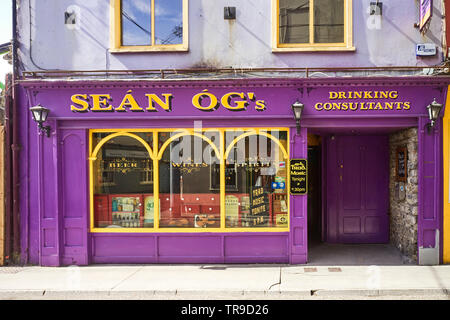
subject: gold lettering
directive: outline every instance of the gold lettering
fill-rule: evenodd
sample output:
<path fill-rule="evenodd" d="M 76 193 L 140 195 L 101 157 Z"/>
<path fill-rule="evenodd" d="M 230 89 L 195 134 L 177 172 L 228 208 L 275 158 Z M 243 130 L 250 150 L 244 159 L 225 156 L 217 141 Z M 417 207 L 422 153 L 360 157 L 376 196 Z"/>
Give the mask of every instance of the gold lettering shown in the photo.
<path fill-rule="evenodd" d="M 170 112 L 172 108 L 171 101 L 173 98 L 172 94 L 162 94 L 162 95 L 165 99 L 165 101 L 161 101 L 163 100 L 155 94 L 145 94 L 148 98 L 148 106 L 147 111 L 157 111 L 155 107 L 154 106 L 154 102 L 160 106 L 163 110 Z"/>
<path fill-rule="evenodd" d="M 381 91 L 380 94 L 380 98 L 382 98 L 387 99 L 388 97 L 388 92 L 384 91 Z"/>
<path fill-rule="evenodd" d="M 91 111 L 95 112 L 100 111 L 113 111 L 113 106 L 108 103 L 108 102 L 111 98 L 109 94 L 91 94 L 92 102 L 93 102 L 92 106 Z"/>
<path fill-rule="evenodd" d="M 397 99 L 398 97 L 398 92 L 396 91 L 390 91 L 389 94 L 389 98 L 393 99 Z"/>
<path fill-rule="evenodd" d="M 339 99 L 346 99 L 346 97 L 345 92 L 339 92 Z"/>
<path fill-rule="evenodd" d="M 356 99 L 357 98 L 361 99 L 362 97 L 362 92 L 361 91 L 359 92 L 354 92 L 354 98 Z"/>
<path fill-rule="evenodd" d="M 206 88 L 203 92 L 196 95 L 192 98 L 192 104 L 198 109 L 204 111 L 213 111 L 217 109 L 218 107 L 218 101 L 215 95 L 209 93 L 207 89 Z M 205 97 L 210 98 L 210 102 L 208 106 L 203 107 L 201 103 L 204 98 Z"/>
<path fill-rule="evenodd" d="M 265 101 L 261 100 L 258 100 L 254 103 L 256 104 L 255 109 L 258 111 L 264 111 L 266 108 Z"/>
<path fill-rule="evenodd" d="M 320 103 L 316 103 L 314 107 L 315 107 L 316 110 L 321 111 L 323 110 L 323 104 L 319 102 Z M 320 109 L 319 107 L 320 105 Z"/>
<path fill-rule="evenodd" d="M 332 109 L 332 104 L 330 103 L 325 103 L 323 106 L 324 110 L 328 111 Z"/>
<path fill-rule="evenodd" d="M 411 107 L 411 103 L 409 102 L 404 102 L 403 105 L 404 105 L 403 110 L 409 110 Z"/>
<path fill-rule="evenodd" d="M 226 94 L 221 98 L 221 104 L 226 108 L 232 111 L 241 111 L 245 110 L 247 105 L 248 105 L 247 101 L 243 100 L 241 100 L 235 101 L 236 106 L 232 106 L 230 105 L 231 99 L 233 96 L 237 96 L 241 98 L 241 99 L 245 99 L 245 97 L 244 93 L 231 92 Z"/>
<path fill-rule="evenodd" d="M 330 91 L 329 94 L 329 99 L 332 100 L 337 99 L 338 97 L 338 93 L 336 92 Z"/>
<path fill-rule="evenodd" d="M 131 106 L 130 111 L 144 111 L 138 104 L 132 95 L 131 90 L 130 90 L 124 97 L 119 107 L 115 109 L 117 110 L 115 111 L 126 111 L 125 108 L 125 106 Z"/>
<path fill-rule="evenodd" d="M 377 110 L 383 110 L 382 104 L 379 102 L 378 102 L 375 107 L 374 109 Z"/>
<path fill-rule="evenodd" d="M 80 112 L 84 112 L 88 111 L 89 107 L 89 104 L 87 100 L 87 95 L 85 94 L 75 94 L 77 95 L 72 95 L 71 100 L 75 105 L 70 105 L 71 111 Z M 81 108 L 76 106 L 77 105 L 81 106 Z M 83 98 L 84 100 L 80 99 Z"/>
<path fill-rule="evenodd" d="M 368 91 L 364 91 L 364 99 L 370 99 L 374 98 L 372 96 L 372 92 Z"/>

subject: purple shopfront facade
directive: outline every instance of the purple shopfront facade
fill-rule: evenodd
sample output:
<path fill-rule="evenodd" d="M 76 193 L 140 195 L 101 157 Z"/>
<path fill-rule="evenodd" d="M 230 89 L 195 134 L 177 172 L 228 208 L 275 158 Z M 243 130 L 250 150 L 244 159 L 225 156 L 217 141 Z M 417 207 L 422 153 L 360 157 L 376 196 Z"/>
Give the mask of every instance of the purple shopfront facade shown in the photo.
<path fill-rule="evenodd" d="M 90 220 L 89 129 L 121 129 L 194 128 L 194 121 L 201 121 L 202 128 L 289 128 L 289 158 L 307 158 L 308 132 L 315 132 L 324 136 L 331 134 L 351 134 L 352 130 L 364 134 L 375 135 L 418 126 L 419 174 L 418 247 L 423 248 L 443 247 L 436 242 L 436 234 L 442 239 L 442 174 L 441 165 L 442 143 L 441 122 L 431 134 L 423 128 L 429 122 L 426 107 L 435 98 L 440 103 L 445 104 L 448 82 L 441 78 L 412 78 L 290 79 L 182 80 L 55 81 L 23 80 L 20 86 L 20 185 L 21 253 L 23 262 L 47 266 L 80 265 L 99 263 L 278 263 L 301 264 L 308 263 L 307 195 L 290 195 L 289 230 L 282 232 L 250 232 L 152 233 L 123 233 L 91 232 Z M 50 138 L 40 134 L 28 108 L 40 104 L 51 110 L 46 124 L 51 126 Z M 202 111 L 192 103 L 195 96 L 207 92 L 217 97 L 217 107 Z M 147 94 L 154 94 L 161 98 L 168 94 L 172 96 L 170 110 L 166 110 L 155 104 L 155 110 L 147 111 L 149 104 Z M 93 95 L 109 95 L 113 111 L 92 112 Z M 305 105 L 298 135 L 291 105 L 297 100 Z M 116 110 L 127 94 L 131 94 L 142 110 L 132 111 L 130 104 L 121 111 Z M 90 110 L 83 110 L 83 103 L 74 104 L 73 96 L 88 101 Z M 237 104 L 244 96 L 247 103 L 241 110 L 232 110 Z M 227 108 L 221 98 L 231 92 L 236 93 L 227 100 L 232 108 Z M 206 109 L 211 100 L 205 96 L 200 103 Z M 108 104 L 99 104 L 105 109 Z"/>

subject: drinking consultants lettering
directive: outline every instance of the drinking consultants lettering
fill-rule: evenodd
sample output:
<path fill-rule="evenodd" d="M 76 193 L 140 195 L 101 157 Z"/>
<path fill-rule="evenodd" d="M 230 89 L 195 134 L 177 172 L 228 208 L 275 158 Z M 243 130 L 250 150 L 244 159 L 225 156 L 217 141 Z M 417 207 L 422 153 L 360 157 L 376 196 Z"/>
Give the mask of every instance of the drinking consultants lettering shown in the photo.
<path fill-rule="evenodd" d="M 355 111 L 359 110 L 363 111 L 372 110 L 407 110 L 411 109 L 411 101 L 398 101 L 399 97 L 398 91 L 330 91 L 328 96 L 329 102 L 317 102 L 314 106 L 315 110 L 320 111 Z"/>

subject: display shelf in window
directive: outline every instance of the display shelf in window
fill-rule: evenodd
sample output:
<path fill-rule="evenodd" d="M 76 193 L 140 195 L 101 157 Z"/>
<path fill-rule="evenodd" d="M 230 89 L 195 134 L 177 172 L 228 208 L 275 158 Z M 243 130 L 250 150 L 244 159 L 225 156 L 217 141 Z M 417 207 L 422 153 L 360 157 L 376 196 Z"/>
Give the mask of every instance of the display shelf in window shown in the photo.
<path fill-rule="evenodd" d="M 115 226 L 129 228 L 135 228 L 143 226 L 144 217 L 142 207 L 142 199 L 141 195 L 110 195 L 111 214 L 112 220 L 112 225 Z"/>

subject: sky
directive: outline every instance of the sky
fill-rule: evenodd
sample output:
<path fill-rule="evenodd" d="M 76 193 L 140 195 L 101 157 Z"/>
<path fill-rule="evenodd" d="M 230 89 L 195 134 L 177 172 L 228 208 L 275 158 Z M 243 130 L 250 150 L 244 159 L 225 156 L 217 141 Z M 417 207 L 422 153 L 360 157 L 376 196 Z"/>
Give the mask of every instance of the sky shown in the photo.
<path fill-rule="evenodd" d="M 12 0 L 0 0 L 0 44 L 2 44 L 11 41 L 12 37 Z M 7 72 L 12 72 L 12 67 L 7 61 L 3 59 L 3 54 L 0 58 L 0 82 L 5 83 L 5 76 Z"/>

